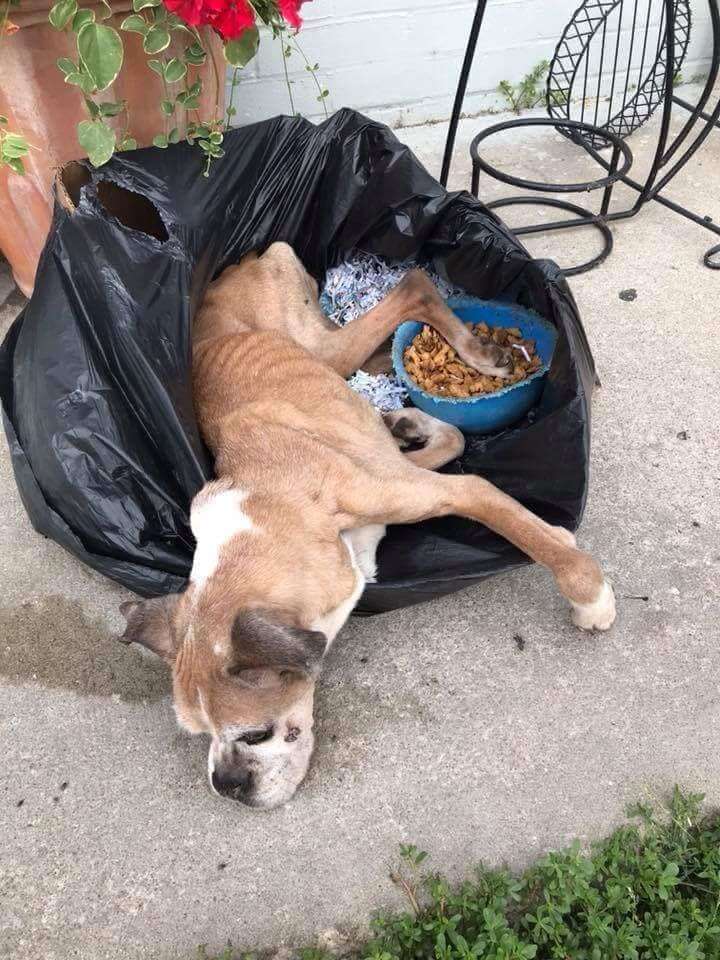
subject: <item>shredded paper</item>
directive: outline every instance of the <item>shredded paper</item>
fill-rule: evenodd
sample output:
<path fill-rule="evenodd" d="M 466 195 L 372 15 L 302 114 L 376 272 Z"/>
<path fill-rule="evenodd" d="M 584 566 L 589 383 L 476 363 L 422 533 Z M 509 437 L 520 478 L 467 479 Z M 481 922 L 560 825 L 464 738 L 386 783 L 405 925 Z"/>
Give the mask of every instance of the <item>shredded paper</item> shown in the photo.
<path fill-rule="evenodd" d="M 389 261 L 376 255 L 361 253 L 328 271 L 320 298 L 320 306 L 328 317 L 339 326 L 343 326 L 367 312 L 383 300 L 411 269 L 421 268 L 427 273 L 444 299 L 454 296 L 464 296 L 464 291 L 449 284 L 427 265 L 411 259 L 399 261 Z M 348 382 L 351 388 L 367 398 L 372 405 L 382 412 L 388 412 L 403 407 L 407 398 L 407 392 L 396 376 L 385 374 L 374 375 L 360 369 Z"/>

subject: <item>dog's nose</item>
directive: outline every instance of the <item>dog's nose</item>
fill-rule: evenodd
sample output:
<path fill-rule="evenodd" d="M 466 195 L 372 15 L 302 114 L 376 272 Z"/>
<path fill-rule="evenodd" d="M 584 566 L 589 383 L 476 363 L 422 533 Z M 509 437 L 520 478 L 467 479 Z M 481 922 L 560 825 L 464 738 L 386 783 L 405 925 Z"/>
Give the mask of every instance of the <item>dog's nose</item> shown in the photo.
<path fill-rule="evenodd" d="M 243 802 L 248 802 L 253 788 L 253 775 L 251 771 L 240 769 L 223 770 L 219 769 L 213 771 L 211 777 L 212 786 L 215 791 L 223 796 Z"/>

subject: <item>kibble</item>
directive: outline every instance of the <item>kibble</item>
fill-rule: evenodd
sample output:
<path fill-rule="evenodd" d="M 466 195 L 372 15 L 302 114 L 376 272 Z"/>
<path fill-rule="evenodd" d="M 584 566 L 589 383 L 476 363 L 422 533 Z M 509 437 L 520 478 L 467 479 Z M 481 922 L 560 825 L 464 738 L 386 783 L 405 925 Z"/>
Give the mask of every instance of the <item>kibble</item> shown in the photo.
<path fill-rule="evenodd" d="M 404 362 L 407 373 L 420 388 L 434 395 L 456 398 L 465 398 L 489 394 L 503 388 L 523 381 L 542 367 L 542 359 L 537 355 L 535 340 L 523 338 L 519 328 L 492 327 L 484 323 L 471 325 L 472 333 L 486 341 L 491 341 L 500 346 L 511 348 L 512 372 L 509 377 L 504 378 L 485 375 L 464 363 L 446 340 L 434 329 L 425 324 L 404 352 Z"/>

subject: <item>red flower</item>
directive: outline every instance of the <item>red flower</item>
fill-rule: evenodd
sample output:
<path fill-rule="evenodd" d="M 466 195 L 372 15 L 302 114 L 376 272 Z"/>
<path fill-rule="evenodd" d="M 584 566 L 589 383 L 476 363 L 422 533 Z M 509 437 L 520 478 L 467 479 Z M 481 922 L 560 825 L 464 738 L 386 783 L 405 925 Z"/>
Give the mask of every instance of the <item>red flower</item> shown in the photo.
<path fill-rule="evenodd" d="M 187 23 L 194 26 L 204 25 L 209 22 L 208 15 L 209 13 L 207 0 L 165 0 L 165 6 Z"/>
<path fill-rule="evenodd" d="M 225 41 L 236 39 L 249 28 L 255 26 L 255 12 L 249 0 L 164 0 L 166 7 L 188 24 L 193 26 L 210 25 L 218 32 Z M 301 28 L 300 8 L 305 0 L 276 0 L 280 14 L 287 24 L 296 29 Z"/>
<path fill-rule="evenodd" d="M 255 24 L 255 13 L 247 0 L 164 0 L 166 7 L 187 23 L 194 26 L 211 25 L 226 41 L 238 38 L 244 31 Z"/>
<path fill-rule="evenodd" d="M 219 5 L 219 9 L 212 20 L 212 24 L 225 41 L 238 38 L 246 30 L 255 25 L 255 13 L 247 0 L 227 0 Z"/>
<path fill-rule="evenodd" d="M 291 26 L 297 29 L 301 28 L 302 22 L 299 12 L 302 4 L 305 0 L 278 0 L 278 6 L 283 19 Z"/>

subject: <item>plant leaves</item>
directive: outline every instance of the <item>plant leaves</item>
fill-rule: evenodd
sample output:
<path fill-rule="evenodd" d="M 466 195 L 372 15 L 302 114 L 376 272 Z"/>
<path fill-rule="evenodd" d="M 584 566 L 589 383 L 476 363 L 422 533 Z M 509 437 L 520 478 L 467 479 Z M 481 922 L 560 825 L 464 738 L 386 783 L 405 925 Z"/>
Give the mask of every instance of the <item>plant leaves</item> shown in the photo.
<path fill-rule="evenodd" d="M 78 126 L 78 141 L 86 152 L 91 163 L 96 167 L 103 165 L 111 158 L 114 152 L 116 141 L 116 133 L 101 120 L 82 121 Z"/>
<path fill-rule="evenodd" d="M 185 110 L 194 110 L 199 109 L 199 99 L 196 97 L 189 97 L 181 101 Z"/>
<path fill-rule="evenodd" d="M 160 106 L 163 113 L 167 115 L 171 115 L 174 112 L 175 106 L 173 102 L 169 100 L 162 100 Z"/>
<path fill-rule="evenodd" d="M 25 175 L 25 170 L 24 165 L 22 159 L 18 158 L 8 158 L 4 161 L 16 173 L 21 175 Z"/>
<path fill-rule="evenodd" d="M 157 134 L 153 139 L 153 145 L 162 149 L 167 148 L 168 144 L 168 137 L 164 134 Z"/>
<path fill-rule="evenodd" d="M 162 0 L 133 0 L 133 10 L 136 12 L 149 7 L 156 7 L 161 4 Z"/>
<path fill-rule="evenodd" d="M 74 15 L 72 22 L 72 30 L 77 33 L 78 33 L 84 24 L 95 20 L 95 15 L 94 11 L 86 9 L 81 9 Z"/>
<path fill-rule="evenodd" d="M 81 62 L 99 90 L 107 89 L 119 75 L 123 60 L 123 45 L 121 37 L 114 28 L 106 25 L 94 23 L 87 23 L 81 29 L 78 35 L 77 44 Z"/>
<path fill-rule="evenodd" d="M 202 89 L 202 82 L 198 79 L 188 88 L 186 92 L 189 97 L 195 97 L 199 95 Z"/>
<path fill-rule="evenodd" d="M 182 61 L 177 58 L 173 58 L 165 65 L 164 72 L 164 76 L 167 83 L 174 83 L 184 78 L 187 72 L 187 67 Z"/>
<path fill-rule="evenodd" d="M 104 117 L 113 117 L 118 115 L 124 111 L 126 107 L 126 101 L 122 100 L 114 102 L 106 102 L 98 104 L 99 114 Z"/>
<path fill-rule="evenodd" d="M 50 9 L 48 17 L 51 24 L 55 29 L 62 30 L 76 13 L 78 9 L 77 0 L 60 0 Z"/>
<path fill-rule="evenodd" d="M 163 75 L 163 65 L 161 61 L 154 59 L 152 59 L 147 61 L 148 66 L 157 74 L 162 77 Z"/>
<path fill-rule="evenodd" d="M 149 28 L 147 21 L 141 16 L 137 14 L 131 14 L 125 18 L 120 25 L 120 29 L 127 32 L 135 32 L 144 35 L 146 34 Z"/>
<path fill-rule="evenodd" d="M 130 136 L 124 137 L 119 146 L 119 149 L 124 150 L 128 150 L 137 149 L 137 143 L 136 139 Z"/>
<path fill-rule="evenodd" d="M 243 67 L 253 59 L 257 52 L 259 44 L 259 32 L 257 27 L 252 27 L 245 30 L 238 39 L 225 42 L 224 51 L 225 58 L 230 65 L 237 67 Z"/>
<path fill-rule="evenodd" d="M 166 49 L 169 45 L 171 41 L 170 33 L 163 27 L 153 26 L 148 30 L 143 43 L 143 47 L 146 53 L 151 54 L 156 54 Z"/>
<path fill-rule="evenodd" d="M 193 32 L 179 17 L 174 14 L 168 14 L 166 18 L 166 24 L 168 29 L 172 31 L 182 31 L 186 32 L 192 36 L 194 36 Z"/>
<path fill-rule="evenodd" d="M 56 62 L 59 69 L 66 75 L 78 72 L 78 66 L 70 58 L 59 58 Z"/>
<path fill-rule="evenodd" d="M 186 62 L 192 65 L 201 65 L 205 62 L 207 55 L 203 47 L 197 42 L 195 42 L 184 50 L 184 58 Z"/>
<path fill-rule="evenodd" d="M 2 140 L 2 153 L 5 158 L 19 158 L 27 155 L 29 148 L 25 138 L 17 134 L 7 133 Z"/>
<path fill-rule="evenodd" d="M 79 86 L 85 94 L 92 94 L 96 89 L 94 81 L 85 73 L 77 70 L 76 72 L 65 76 L 64 81 L 66 83 Z"/>
<path fill-rule="evenodd" d="M 175 127 L 169 132 L 168 139 L 169 143 L 174 144 L 179 142 L 180 136 L 179 128 Z"/>
<path fill-rule="evenodd" d="M 98 105 L 92 100 L 86 98 L 85 103 L 89 113 L 92 118 L 97 118 L 100 114 L 100 110 Z"/>

